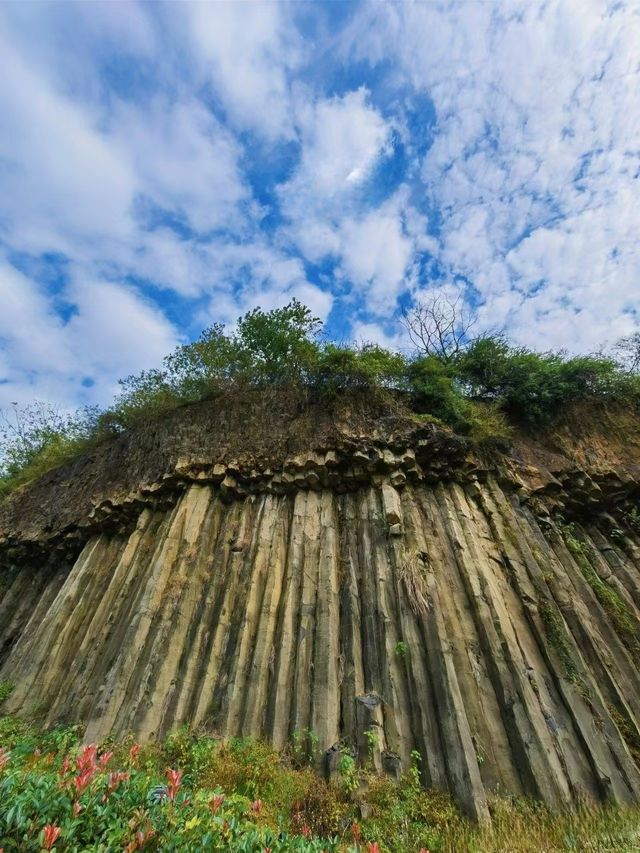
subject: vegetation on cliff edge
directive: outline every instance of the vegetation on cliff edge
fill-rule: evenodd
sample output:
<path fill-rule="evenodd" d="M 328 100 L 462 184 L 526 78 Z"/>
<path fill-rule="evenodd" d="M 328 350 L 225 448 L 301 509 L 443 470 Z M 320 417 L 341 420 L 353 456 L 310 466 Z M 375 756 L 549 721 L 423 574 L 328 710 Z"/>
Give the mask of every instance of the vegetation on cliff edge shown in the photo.
<path fill-rule="evenodd" d="M 302 402 L 320 401 L 328 406 L 347 393 L 375 396 L 416 415 L 431 416 L 476 442 L 507 442 L 513 425 L 533 429 L 551 424 L 572 402 L 589 401 L 637 405 L 640 394 L 640 338 L 623 339 L 618 348 L 619 360 L 598 355 L 571 357 L 561 352 L 537 352 L 512 345 L 501 333 L 471 337 L 471 323 L 457 313 L 456 304 L 435 301 L 417 306 L 404 319 L 415 349 L 409 356 L 368 343 L 348 347 L 323 338 L 322 322 L 296 299 L 284 307 L 265 312 L 257 307 L 240 318 L 232 333 L 217 323 L 205 330 L 195 342 L 180 346 L 165 358 L 161 367 L 122 379 L 120 393 L 108 409 L 86 408 L 69 415 L 41 403 L 4 414 L 0 424 L 0 496 L 82 452 L 86 448 L 182 406 L 231 391 L 241 394 L 248 389 L 277 388 L 297 389 Z"/>

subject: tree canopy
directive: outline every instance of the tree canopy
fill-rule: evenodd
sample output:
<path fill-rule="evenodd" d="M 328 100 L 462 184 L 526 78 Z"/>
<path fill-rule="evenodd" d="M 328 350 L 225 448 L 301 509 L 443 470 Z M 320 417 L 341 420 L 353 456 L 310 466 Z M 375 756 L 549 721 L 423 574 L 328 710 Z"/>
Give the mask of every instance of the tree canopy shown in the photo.
<path fill-rule="evenodd" d="M 66 460 L 88 446 L 189 403 L 214 398 L 224 392 L 247 389 L 294 387 L 309 399 L 330 401 L 346 392 L 383 395 L 402 403 L 408 412 L 431 416 L 478 441 L 507 439 L 510 426 L 533 428 L 548 425 L 569 405 L 579 400 L 635 402 L 640 398 L 638 334 L 620 341 L 613 358 L 596 355 L 569 356 L 564 352 L 538 352 L 514 345 L 501 333 L 470 336 L 473 320 L 454 304 L 434 298 L 404 314 L 415 350 L 407 354 L 388 350 L 376 344 L 345 345 L 324 339 L 322 321 L 295 298 L 283 307 L 265 311 L 257 307 L 239 318 L 231 332 L 219 323 L 206 328 L 196 340 L 178 347 L 157 368 L 123 378 L 114 404 L 102 412 L 94 408 L 68 413 L 42 403 L 2 413 L 0 420 L 0 494 Z"/>

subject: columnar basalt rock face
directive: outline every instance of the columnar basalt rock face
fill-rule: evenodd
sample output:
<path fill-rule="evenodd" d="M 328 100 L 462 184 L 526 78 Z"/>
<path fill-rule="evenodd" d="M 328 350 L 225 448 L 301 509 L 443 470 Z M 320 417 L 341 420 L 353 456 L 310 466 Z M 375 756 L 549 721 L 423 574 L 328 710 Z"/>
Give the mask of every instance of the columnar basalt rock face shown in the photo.
<path fill-rule="evenodd" d="M 363 442 L 292 457 L 278 470 L 241 471 L 226 462 L 178 460 L 170 476 L 126 499 L 98 504 L 78 528 L 21 544 L 14 531 L 5 534 L 0 605 L 0 678 L 15 685 L 3 711 L 41 716 L 48 723 L 81 720 L 88 740 L 134 731 L 141 738 L 158 737 L 184 722 L 224 735 L 253 735 L 284 748 L 295 733 L 315 732 L 328 770 L 339 745 L 395 775 L 420 751 L 425 784 L 448 788 L 468 814 L 482 819 L 489 793 L 529 794 L 556 808 L 584 796 L 626 802 L 640 800 L 640 550 L 634 477 L 608 471 L 597 477 L 570 471 L 552 476 L 508 461 L 484 472 L 448 452 L 425 454 L 422 436 L 412 448 Z"/>

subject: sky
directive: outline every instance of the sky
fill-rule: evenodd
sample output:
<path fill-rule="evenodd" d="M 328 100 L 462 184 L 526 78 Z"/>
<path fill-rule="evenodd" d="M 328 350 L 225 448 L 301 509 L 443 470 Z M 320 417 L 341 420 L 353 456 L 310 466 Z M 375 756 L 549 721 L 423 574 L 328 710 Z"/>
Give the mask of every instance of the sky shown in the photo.
<path fill-rule="evenodd" d="M 374 341 L 397 349 L 407 346 L 398 320 L 403 310 L 432 291 L 457 294 L 479 315 L 479 328 L 503 328 L 519 345 L 590 352 L 640 328 L 640 4 L 615 0 L 467 0 L 463 2 L 171 2 L 5 2 L 0 10 L 0 408 L 37 399 L 67 407 L 109 403 L 119 378 L 159 364 L 163 356 L 213 322 L 230 323 L 256 305 L 268 310 L 298 297 L 326 322 L 327 334 L 339 341 Z"/>

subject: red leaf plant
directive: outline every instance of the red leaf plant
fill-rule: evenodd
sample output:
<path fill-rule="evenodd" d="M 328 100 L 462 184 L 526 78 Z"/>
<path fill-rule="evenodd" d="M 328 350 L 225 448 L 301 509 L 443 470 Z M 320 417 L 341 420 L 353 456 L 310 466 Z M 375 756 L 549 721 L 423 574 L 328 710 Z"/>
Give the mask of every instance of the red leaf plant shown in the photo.
<path fill-rule="evenodd" d="M 126 772 L 117 771 L 113 771 L 109 773 L 108 782 L 108 790 L 111 794 L 118 786 L 122 782 L 126 781 L 130 778 L 130 774 Z"/>
<path fill-rule="evenodd" d="M 221 807 L 225 800 L 225 794 L 216 794 L 210 799 L 209 805 L 212 811 L 215 812 Z"/>
<path fill-rule="evenodd" d="M 43 846 L 45 850 L 51 850 L 55 844 L 61 833 L 60 827 L 52 824 L 46 824 L 42 830 L 43 836 Z"/>
<path fill-rule="evenodd" d="M 176 795 L 182 784 L 182 771 L 167 768 L 166 775 L 168 780 L 167 791 L 167 796 L 169 800 L 173 802 L 175 799 Z"/>

